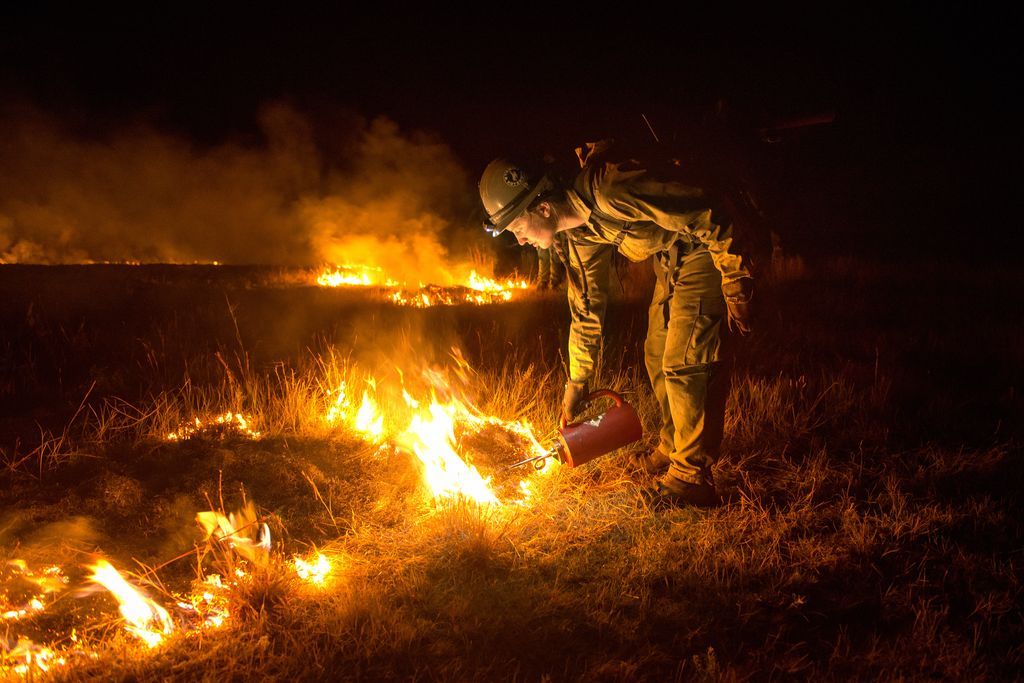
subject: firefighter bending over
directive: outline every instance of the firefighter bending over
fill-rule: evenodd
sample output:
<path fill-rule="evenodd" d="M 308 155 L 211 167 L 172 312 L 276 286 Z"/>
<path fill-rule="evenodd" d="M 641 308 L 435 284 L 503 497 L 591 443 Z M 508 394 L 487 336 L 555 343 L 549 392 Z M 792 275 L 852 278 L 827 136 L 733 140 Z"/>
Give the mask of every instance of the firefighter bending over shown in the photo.
<path fill-rule="evenodd" d="M 552 169 L 526 160 L 498 158 L 485 168 L 479 188 L 491 232 L 512 231 L 520 243 L 555 250 L 567 268 L 571 324 L 568 346 L 570 367 L 561 410 L 571 420 L 585 403 L 601 343 L 612 253 L 617 250 L 633 262 L 653 257 L 657 282 L 650 308 L 645 348 L 646 367 L 663 417 L 659 446 L 650 453 L 634 455 L 638 468 L 658 476 L 651 494 L 657 503 L 709 506 L 718 502 L 711 469 L 719 454 L 730 377 L 723 346 L 725 322 L 743 334 L 748 333 L 753 279 L 744 260 L 733 248 L 732 224 L 708 193 L 688 181 L 684 170 L 671 164 L 645 165 L 634 160 L 612 161 L 609 143 L 595 143 L 577 151 L 583 168 L 568 181 Z"/>

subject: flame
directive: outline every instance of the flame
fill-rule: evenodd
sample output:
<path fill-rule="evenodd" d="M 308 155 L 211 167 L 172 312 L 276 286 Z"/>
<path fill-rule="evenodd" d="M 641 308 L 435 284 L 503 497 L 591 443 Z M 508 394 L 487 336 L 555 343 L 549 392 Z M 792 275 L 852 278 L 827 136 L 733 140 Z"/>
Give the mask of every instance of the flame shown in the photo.
<path fill-rule="evenodd" d="M 177 441 L 189 439 L 201 434 L 214 434 L 222 437 L 229 433 L 239 434 L 251 438 L 259 438 L 261 434 L 250 427 L 251 419 L 242 414 L 229 411 L 211 418 L 201 419 L 197 417 L 180 425 L 176 430 L 167 434 L 166 439 L 170 441 Z"/>
<path fill-rule="evenodd" d="M 177 601 L 177 606 L 185 612 L 195 614 L 200 626 L 206 628 L 220 628 L 230 616 L 228 605 L 228 591 L 233 585 L 223 583 L 219 574 L 211 574 L 196 585 L 193 591 L 182 600 Z"/>
<path fill-rule="evenodd" d="M 459 380 L 456 386 L 450 384 L 447 371 L 430 368 L 423 369 L 420 374 L 432 390 L 428 399 L 416 398 L 405 384 L 405 374 L 400 367 L 395 369 L 400 385 L 385 395 L 393 396 L 399 388 L 405 406 L 388 405 L 389 422 L 386 428 L 377 397 L 378 380 L 369 376 L 358 410 L 353 401 L 346 381 L 339 382 L 337 389 L 328 395 L 324 422 L 331 426 L 344 424 L 371 443 L 389 442 L 416 457 L 422 465 L 425 483 L 434 499 L 467 499 L 483 504 L 500 503 L 489 482 L 459 451 L 457 433 L 478 432 L 489 426 L 495 426 L 524 440 L 530 456 L 544 455 L 549 452 L 540 442 L 531 424 L 525 420 L 513 421 L 485 414 L 463 397 L 464 387 L 472 381 L 473 371 L 456 348 L 452 353 L 456 362 L 455 377 Z M 531 483 L 521 486 L 522 499 L 506 502 L 521 504 L 532 494 Z M 539 470 L 550 472 L 555 461 L 551 458 L 540 465 Z M 484 289 L 493 285 L 493 281 L 479 279 L 475 284 Z"/>
<path fill-rule="evenodd" d="M 399 286 L 397 282 L 385 276 L 381 268 L 371 266 L 351 264 L 344 264 L 329 268 L 324 268 L 317 278 L 317 284 L 326 287 L 353 286 L 371 286 L 375 285 L 388 287 Z"/>
<path fill-rule="evenodd" d="M 461 277 L 452 277 L 450 282 L 444 285 L 418 283 L 414 286 L 388 277 L 381 268 L 367 265 L 346 264 L 338 266 L 324 268 L 316 278 L 317 284 L 323 287 L 361 286 L 374 286 L 391 290 L 386 299 L 398 305 L 424 308 L 441 305 L 474 304 L 478 305 L 507 302 L 511 300 L 515 291 L 529 289 L 531 285 L 527 280 L 513 278 L 502 281 L 482 276 L 473 270 Z"/>
<path fill-rule="evenodd" d="M 341 381 L 326 415 L 323 420 L 329 425 L 333 426 L 341 423 L 345 423 L 360 435 L 374 443 L 380 442 L 385 437 L 384 419 L 374 395 L 376 394 L 376 379 L 369 377 L 365 380 L 369 388 L 363 391 L 361 402 L 358 409 L 354 409 L 348 395 L 346 383 Z"/>
<path fill-rule="evenodd" d="M 375 400 L 368 393 L 364 391 L 361 405 L 355 416 L 354 426 L 357 431 L 366 436 L 373 441 L 379 441 L 384 435 L 383 416 L 379 413 L 379 409 Z"/>
<path fill-rule="evenodd" d="M 212 538 L 225 544 L 247 560 L 259 564 L 265 563 L 271 548 L 271 537 L 268 525 L 260 522 L 252 502 L 248 501 L 240 511 L 231 513 L 226 516 L 213 510 L 197 513 L 196 521 L 205 530 L 207 541 Z"/>
<path fill-rule="evenodd" d="M 343 379 L 335 392 L 336 395 L 324 419 L 330 425 L 334 425 L 346 418 L 349 407 L 349 402 L 346 390 L 346 384 Z"/>
<path fill-rule="evenodd" d="M 126 630 L 140 638 L 149 647 L 154 647 L 163 641 L 164 637 L 173 631 L 173 623 L 165 609 L 150 599 L 138 588 L 132 585 L 106 560 L 101 559 L 87 568 L 93 570 L 89 580 L 107 589 L 119 601 L 119 609 L 126 622 Z"/>
<path fill-rule="evenodd" d="M 62 666 L 66 664 L 65 658 L 58 656 L 51 648 L 40 645 L 25 637 L 19 637 L 15 646 L 8 651 L 0 650 L 0 660 L 4 665 L 0 670 L 2 672 L 9 662 L 18 662 L 9 668 L 21 676 L 27 676 L 33 667 L 45 673 L 57 666 Z M 6 644 L 0 643 L 6 649 Z"/>
<path fill-rule="evenodd" d="M 329 559 L 321 553 L 316 553 L 315 557 L 311 562 L 297 556 L 293 557 L 293 565 L 297 575 L 304 581 L 320 587 L 325 585 L 332 570 L 332 565 Z"/>
<path fill-rule="evenodd" d="M 397 437 L 399 445 L 415 454 L 424 467 L 424 476 L 434 498 L 463 498 L 483 504 L 494 504 L 499 502 L 490 487 L 489 479 L 483 478 L 474 466 L 463 460 L 455 450 L 455 429 L 456 415 L 461 412 L 456 402 L 442 404 L 434 400 L 427 409 L 417 411 L 406 431 Z"/>
<path fill-rule="evenodd" d="M 435 501 L 466 500 L 483 506 L 529 504 L 541 479 L 528 469 L 516 492 L 502 483 L 500 500 L 490 478 L 481 473 L 461 445 L 460 439 L 494 426 L 523 439 L 514 449 L 525 448 L 532 456 L 547 453 L 528 420 L 507 420 L 483 412 L 468 397 L 475 374 L 457 349 L 452 352 L 457 366 L 449 368 L 428 367 L 419 372 L 421 382 L 406 386 L 404 373 L 397 367 L 398 386 L 387 387 L 371 376 L 364 376 L 362 391 L 353 391 L 352 380 L 339 382 L 335 391 L 328 392 L 323 420 L 330 425 L 345 424 L 367 440 L 399 447 L 422 465 L 424 491 Z M 103 559 L 90 567 L 90 581 L 115 595 L 126 629 L 149 647 L 156 647 L 173 632 L 192 633 L 229 624 L 232 592 L 244 585 L 252 568 L 247 562 L 228 564 L 223 575 L 211 575 L 192 584 L 190 592 L 174 595 L 175 619 Z M 251 501 L 240 510 L 229 514 L 213 511 L 200 512 L 195 518 L 210 540 L 254 564 L 263 565 L 270 559 L 271 541 L 269 526 L 261 521 Z M 67 582 L 59 566 L 32 572 L 24 561 L 16 560 L 0 566 L 0 574 L 9 574 L 27 582 L 32 590 L 19 592 L 17 602 L 9 603 L 8 593 L 0 589 L 0 616 L 8 620 L 28 618 L 46 608 L 48 594 L 64 589 Z M 58 652 L 21 638 L 15 647 L 0 639 L 0 672 L 46 670 L 80 653 L 96 656 L 96 652 L 62 648 Z M 298 579 L 311 586 L 324 587 L 337 571 L 337 560 L 317 552 L 307 557 L 293 556 L 290 564 Z M 191 421 L 168 438 L 187 438 L 203 429 L 229 428 L 252 431 L 248 417 L 229 411 L 212 419 Z M 381 405 L 382 398 L 402 395 L 397 405 Z M 473 292 L 486 291 L 491 281 L 479 279 Z M 555 470 L 555 460 L 548 460 L 541 474 Z M 73 632 L 70 641 L 78 642 Z"/>
<path fill-rule="evenodd" d="M 511 289 L 528 289 L 530 286 L 526 280 L 519 280 L 511 279 L 501 282 L 478 275 L 475 270 L 470 272 L 469 276 L 464 286 L 477 291 L 488 292 L 506 292 Z"/>

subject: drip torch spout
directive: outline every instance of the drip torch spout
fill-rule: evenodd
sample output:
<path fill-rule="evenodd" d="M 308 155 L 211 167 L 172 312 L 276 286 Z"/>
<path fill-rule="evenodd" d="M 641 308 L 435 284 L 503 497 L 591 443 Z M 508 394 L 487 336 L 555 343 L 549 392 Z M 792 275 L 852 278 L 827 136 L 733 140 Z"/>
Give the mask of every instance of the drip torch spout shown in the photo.
<path fill-rule="evenodd" d="M 562 452 L 563 448 L 560 442 L 551 448 L 550 450 L 543 454 L 528 458 L 509 465 L 504 468 L 506 471 L 529 464 L 533 464 L 534 469 L 539 470 L 545 468 L 547 458 L 555 458 L 561 463 L 565 462 Z"/>

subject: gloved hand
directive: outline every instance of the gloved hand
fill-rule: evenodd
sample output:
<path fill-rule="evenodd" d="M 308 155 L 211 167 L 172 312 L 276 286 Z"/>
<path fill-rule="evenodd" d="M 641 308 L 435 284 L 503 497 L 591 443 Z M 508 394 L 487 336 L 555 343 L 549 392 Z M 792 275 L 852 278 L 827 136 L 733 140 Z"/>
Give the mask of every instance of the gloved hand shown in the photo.
<path fill-rule="evenodd" d="M 723 294 L 726 300 L 729 329 L 737 331 L 742 335 L 750 334 L 753 311 L 752 303 L 753 287 L 753 278 L 745 277 L 723 285 Z"/>
<path fill-rule="evenodd" d="M 567 422 L 571 420 L 585 407 L 589 393 L 586 382 L 578 383 L 570 380 L 566 383 L 562 403 L 562 415 Z"/>

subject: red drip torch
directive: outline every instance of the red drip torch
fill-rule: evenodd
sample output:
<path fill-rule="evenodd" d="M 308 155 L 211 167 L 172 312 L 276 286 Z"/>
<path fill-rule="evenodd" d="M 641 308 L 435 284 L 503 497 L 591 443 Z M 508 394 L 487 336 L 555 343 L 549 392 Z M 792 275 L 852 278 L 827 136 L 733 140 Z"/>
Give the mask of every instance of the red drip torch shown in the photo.
<path fill-rule="evenodd" d="M 547 458 L 556 457 L 559 462 L 570 467 L 576 467 L 639 440 L 643 434 L 641 422 L 633 407 L 617 393 L 611 390 L 598 390 L 588 395 L 588 400 L 606 397 L 614 401 L 615 405 L 604 413 L 588 421 L 569 424 L 563 415 L 560 421 L 558 442 L 545 454 L 532 457 L 510 465 L 509 469 L 532 463 L 538 469 L 542 469 Z"/>

